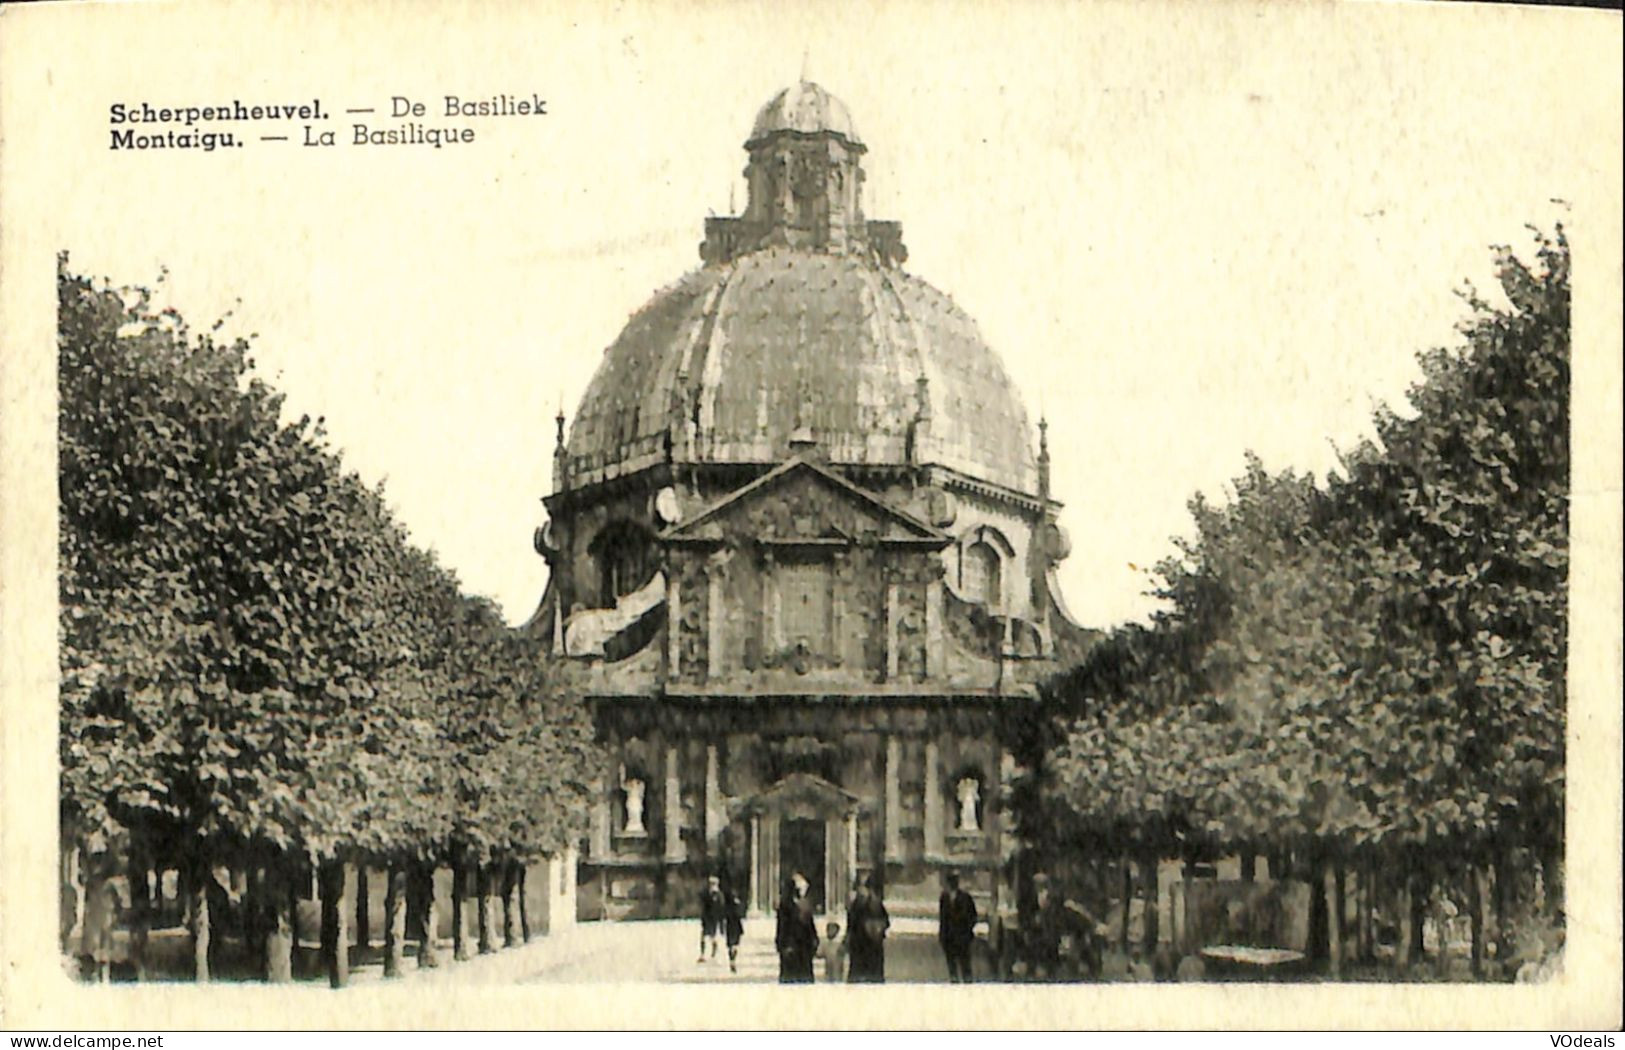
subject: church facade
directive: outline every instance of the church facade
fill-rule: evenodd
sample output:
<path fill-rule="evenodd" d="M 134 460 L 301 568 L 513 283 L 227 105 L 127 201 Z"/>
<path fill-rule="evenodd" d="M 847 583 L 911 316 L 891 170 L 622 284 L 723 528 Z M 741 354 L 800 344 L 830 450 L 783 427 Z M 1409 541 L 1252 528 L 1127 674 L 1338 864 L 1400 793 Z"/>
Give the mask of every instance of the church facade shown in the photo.
<path fill-rule="evenodd" d="M 653 296 L 609 347 L 570 424 L 559 414 L 547 519 L 535 538 L 551 579 L 530 627 L 565 687 L 591 707 L 609 756 L 593 786 L 598 802 L 579 874 L 583 918 L 690 915 L 707 876 L 715 873 L 757 913 L 770 911 L 793 871 L 808 877 L 818 909 L 839 912 L 857 879 L 873 875 L 893 913 L 934 910 L 943 868 L 957 870 L 986 913 L 1009 895 L 1000 882 L 1012 845 L 999 809 L 1000 787 L 1012 770 L 1002 736 L 1041 678 L 1088 643 L 1061 603 L 1053 570 L 1068 548 L 1049 489 L 1048 446 L 974 322 L 945 295 L 901 268 L 906 256 L 900 224 L 865 217 L 861 140 L 844 104 L 805 80 L 762 106 L 746 142 L 749 199 L 742 215 L 706 219 L 699 268 Z"/>

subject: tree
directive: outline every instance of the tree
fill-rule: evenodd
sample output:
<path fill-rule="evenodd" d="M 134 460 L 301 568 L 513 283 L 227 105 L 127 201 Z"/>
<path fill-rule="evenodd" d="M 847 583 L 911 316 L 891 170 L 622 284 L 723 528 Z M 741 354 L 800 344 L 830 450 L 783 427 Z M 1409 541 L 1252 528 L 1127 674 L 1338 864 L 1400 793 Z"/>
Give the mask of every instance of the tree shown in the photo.
<path fill-rule="evenodd" d="M 92 282 L 69 272 L 64 258 L 59 269 L 62 711 L 61 753 L 64 842 L 85 847 L 103 878 L 123 853 L 143 886 L 149 866 L 177 863 L 191 888 L 199 979 L 210 972 L 209 894 L 222 865 L 248 878 L 250 938 L 264 937 L 267 976 L 288 976 L 292 874 L 312 859 L 328 871 L 359 859 L 423 873 L 464 853 L 522 858 L 558 848 L 586 830 L 581 771 L 592 746 L 584 711 L 552 694 L 535 656 L 486 603 L 463 596 L 453 575 L 411 545 L 378 492 L 345 471 L 312 420 L 282 421 L 282 400 L 253 374 L 247 340 L 224 344 L 190 330 L 175 312 L 154 310 L 152 292 Z M 335 983 L 343 980 L 342 933 L 330 924 L 323 934 Z M 392 873 L 391 902 L 403 896 Z"/>
<path fill-rule="evenodd" d="M 1343 862 L 1380 853 L 1418 868 L 1420 889 L 1442 881 L 1470 902 L 1477 934 L 1480 867 L 1493 861 L 1500 872 L 1519 848 L 1540 854 L 1549 886 L 1560 872 L 1567 557 L 1569 265 L 1562 230 L 1540 236 L 1532 269 L 1503 247 L 1496 256 L 1507 305 L 1496 307 L 1469 289 L 1464 346 L 1422 354 L 1423 380 L 1411 390 L 1412 417 L 1379 410 L 1375 439 L 1346 456 L 1343 475 L 1322 486 L 1289 472 L 1273 477 L 1251 456 L 1227 507 L 1192 500 L 1196 535 L 1158 568 L 1169 609 L 1149 628 L 1120 629 L 1048 690 L 1047 716 L 1024 735 L 1025 759 L 1033 772 L 1015 794 L 1028 828 L 1064 818 L 1085 837 L 1133 842 L 1166 855 L 1189 849 L 1200 828 L 1232 845 L 1286 843 L 1333 867 L 1341 887 Z"/>

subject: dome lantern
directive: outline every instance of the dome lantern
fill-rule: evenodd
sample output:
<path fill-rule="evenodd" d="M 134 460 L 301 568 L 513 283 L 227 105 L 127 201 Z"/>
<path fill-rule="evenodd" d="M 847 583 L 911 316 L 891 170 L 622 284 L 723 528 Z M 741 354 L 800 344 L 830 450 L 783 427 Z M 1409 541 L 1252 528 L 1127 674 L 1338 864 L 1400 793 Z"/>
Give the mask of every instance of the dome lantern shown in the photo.
<path fill-rule="evenodd" d="M 846 105 L 819 85 L 804 79 L 774 96 L 759 110 L 745 145 L 749 160 L 744 171 L 748 189 L 747 205 L 742 216 L 708 219 L 701 255 L 706 262 L 720 263 L 764 247 L 780 246 L 832 253 L 872 253 L 882 261 L 893 265 L 906 259 L 897 223 L 867 221 L 863 210 L 861 157 L 865 150 Z"/>

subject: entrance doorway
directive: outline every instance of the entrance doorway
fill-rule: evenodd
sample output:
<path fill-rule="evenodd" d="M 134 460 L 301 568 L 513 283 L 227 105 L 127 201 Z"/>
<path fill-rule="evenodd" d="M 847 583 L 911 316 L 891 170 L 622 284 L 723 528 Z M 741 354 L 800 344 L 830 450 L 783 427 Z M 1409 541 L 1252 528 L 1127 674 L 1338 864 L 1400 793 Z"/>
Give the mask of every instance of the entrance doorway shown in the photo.
<path fill-rule="evenodd" d="M 794 872 L 800 872 L 809 881 L 809 895 L 815 912 L 823 913 L 826 909 L 825 901 L 826 829 L 824 820 L 791 818 L 783 820 L 780 826 L 779 870 L 786 879 Z"/>
<path fill-rule="evenodd" d="M 814 909 L 823 914 L 843 903 L 857 865 L 861 798 L 811 773 L 799 772 L 788 775 L 738 808 L 749 818 L 749 860 L 751 908 L 756 915 L 772 915 L 793 872 L 800 872 L 809 882 L 809 893 Z"/>

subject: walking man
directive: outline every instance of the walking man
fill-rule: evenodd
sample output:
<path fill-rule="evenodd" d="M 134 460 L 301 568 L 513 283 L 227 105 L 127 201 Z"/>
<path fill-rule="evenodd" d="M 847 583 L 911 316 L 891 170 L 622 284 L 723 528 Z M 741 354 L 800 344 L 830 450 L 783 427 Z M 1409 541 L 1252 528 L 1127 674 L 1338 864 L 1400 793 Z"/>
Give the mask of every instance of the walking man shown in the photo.
<path fill-rule="evenodd" d="M 706 889 L 701 893 L 700 915 L 702 927 L 698 963 L 707 962 L 707 943 L 710 949 L 710 958 L 715 959 L 719 938 L 723 932 L 726 907 L 726 900 L 720 886 L 719 876 L 713 875 L 708 877 Z"/>
<path fill-rule="evenodd" d="M 730 971 L 737 974 L 737 963 L 738 947 L 743 935 L 744 929 L 743 925 L 744 907 L 738 895 L 730 890 L 725 895 L 724 925 Z"/>
<path fill-rule="evenodd" d="M 975 939 L 975 930 L 978 914 L 974 899 L 961 887 L 957 872 L 949 871 L 945 877 L 945 888 L 939 901 L 939 939 L 946 958 L 950 981 L 954 983 L 967 983 L 972 981 L 971 949 Z"/>

